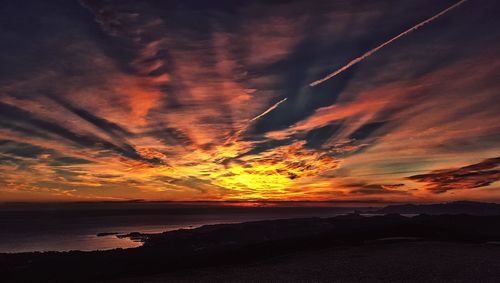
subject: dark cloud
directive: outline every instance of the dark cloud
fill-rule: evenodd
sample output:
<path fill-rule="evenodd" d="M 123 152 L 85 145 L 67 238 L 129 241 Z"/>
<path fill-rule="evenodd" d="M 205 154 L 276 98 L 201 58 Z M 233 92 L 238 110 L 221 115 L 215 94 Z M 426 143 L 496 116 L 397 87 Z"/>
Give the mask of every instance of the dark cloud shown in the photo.
<path fill-rule="evenodd" d="M 383 185 L 379 184 L 350 184 L 346 187 L 352 188 L 349 192 L 349 194 L 356 195 L 376 195 L 381 194 L 379 195 L 390 194 L 406 194 L 408 193 L 400 188 L 405 186 L 402 184 L 387 184 Z"/>
<path fill-rule="evenodd" d="M 53 95 L 47 96 L 59 104 L 63 107 L 84 120 L 92 124 L 102 130 L 106 133 L 120 139 L 131 134 L 128 130 L 113 122 L 107 120 L 101 117 L 99 117 L 82 108 L 76 106 L 60 97 Z"/>
<path fill-rule="evenodd" d="M 57 158 L 53 158 L 49 164 L 52 166 L 59 166 L 76 165 L 91 164 L 95 162 L 89 160 L 80 158 L 72 157 L 55 157 Z"/>
<path fill-rule="evenodd" d="M 381 194 L 379 195 L 394 194 L 408 194 L 404 189 L 403 191 L 404 184 L 365 184 L 362 183 L 358 184 L 350 184 L 346 187 L 351 188 L 348 194 L 355 195 L 376 195 Z"/>
<path fill-rule="evenodd" d="M 0 140 L 0 152 L 6 154 L 16 157 L 29 158 L 36 158 L 42 154 L 52 153 L 54 151 L 47 149 L 43 148 L 29 144 L 25 143 L 21 143 L 7 140 Z"/>
<path fill-rule="evenodd" d="M 139 137 L 145 137 L 149 136 L 157 138 L 162 141 L 166 145 L 181 145 L 185 146 L 192 145 L 193 143 L 192 139 L 186 134 L 180 130 L 175 128 L 171 128 L 166 126 L 162 127 L 157 127 L 158 129 L 151 130 L 136 134 Z"/>
<path fill-rule="evenodd" d="M 367 138 L 373 134 L 376 131 L 386 124 L 388 122 L 372 122 L 363 125 L 357 129 L 351 134 L 349 138 L 357 140 L 362 140 Z"/>
<path fill-rule="evenodd" d="M 259 142 L 254 145 L 252 149 L 234 158 L 235 159 L 236 159 L 249 155 L 257 155 L 265 151 L 275 148 L 287 145 L 289 145 L 295 141 L 292 139 L 284 139 L 282 140 L 268 140 L 263 142 Z M 226 160 L 225 163 L 226 163 L 230 160 Z"/>
<path fill-rule="evenodd" d="M 495 182 L 500 180 L 500 157 L 497 157 L 484 160 L 478 163 L 466 166 L 456 169 L 446 169 L 433 171 L 428 174 L 421 174 L 408 177 L 411 180 L 426 183 L 425 188 L 435 193 L 443 193 L 451 190 L 470 189 L 488 186 Z"/>
<path fill-rule="evenodd" d="M 0 102 L 0 118 L 11 120 L 13 116 L 16 118 L 14 123 L 18 123 L 37 128 L 37 129 L 48 132 L 55 135 L 72 142 L 75 144 L 84 148 L 93 148 L 107 150 L 114 152 L 128 158 L 146 161 L 156 164 L 161 164 L 161 161 L 155 158 L 149 159 L 142 157 L 131 144 L 126 144 L 119 146 L 95 136 L 86 134 L 81 134 L 68 129 L 56 123 L 41 119 L 29 112 L 14 106 L 13 106 Z"/>
<path fill-rule="evenodd" d="M 338 123 L 334 123 L 309 131 L 306 135 L 305 140 L 307 141 L 306 146 L 313 148 L 319 149 L 326 142 L 330 139 L 335 137 L 335 134 L 342 128 L 343 124 L 342 122 L 336 122 Z"/>

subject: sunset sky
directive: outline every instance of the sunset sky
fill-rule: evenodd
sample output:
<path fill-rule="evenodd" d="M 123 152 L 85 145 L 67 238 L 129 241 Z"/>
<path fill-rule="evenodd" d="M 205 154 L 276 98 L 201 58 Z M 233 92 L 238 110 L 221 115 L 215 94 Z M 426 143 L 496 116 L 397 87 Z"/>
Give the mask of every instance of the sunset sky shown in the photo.
<path fill-rule="evenodd" d="M 460 200 L 500 201 L 500 9 L 498 0 L 466 1 L 395 40 L 391 39 L 459 2 L 455 0 L 198 1 L 32 0 L 2 1 L 0 8 L 0 202 L 19 201 L 196 200 L 293 200 L 392 202 L 430 202 Z M 382 44 L 380 49 L 318 84 L 313 84 Z"/>

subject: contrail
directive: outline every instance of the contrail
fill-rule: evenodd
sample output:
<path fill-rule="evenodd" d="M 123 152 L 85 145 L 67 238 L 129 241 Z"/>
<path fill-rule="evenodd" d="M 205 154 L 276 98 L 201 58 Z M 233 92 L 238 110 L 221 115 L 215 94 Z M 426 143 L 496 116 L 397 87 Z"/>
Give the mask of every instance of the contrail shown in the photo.
<path fill-rule="evenodd" d="M 387 45 L 406 35 L 410 34 L 412 32 L 433 21 L 455 8 L 459 6 L 469 0 L 462 0 L 447 8 L 439 13 L 428 19 L 419 23 L 416 25 L 401 33 L 387 41 L 356 58 L 351 61 L 346 65 L 342 67 L 334 72 L 321 79 L 315 81 L 309 84 L 311 87 L 322 83 L 330 79 L 339 74 L 372 55 Z"/>
<path fill-rule="evenodd" d="M 244 132 L 251 126 L 252 122 L 253 122 L 264 116 L 275 109 L 281 104 L 287 100 L 289 98 L 284 98 L 270 107 L 262 113 L 247 121 L 249 122 L 234 134 L 227 139 L 225 143 L 227 144 L 234 141 L 235 140 Z"/>
<path fill-rule="evenodd" d="M 287 100 L 287 98 L 284 98 L 272 106 L 262 113 L 251 119 L 250 122 L 252 122 L 264 116 L 278 107 L 279 105 Z"/>

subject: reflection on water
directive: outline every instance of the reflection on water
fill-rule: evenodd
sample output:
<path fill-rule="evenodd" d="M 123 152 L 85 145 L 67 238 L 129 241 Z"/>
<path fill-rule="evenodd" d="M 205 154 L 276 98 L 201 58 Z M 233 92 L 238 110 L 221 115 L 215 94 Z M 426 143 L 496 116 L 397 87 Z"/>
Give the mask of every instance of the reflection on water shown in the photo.
<path fill-rule="evenodd" d="M 95 235 L 85 234 L 67 235 L 61 234 L 57 235 L 47 234 L 37 235 L 22 236 L 11 239 L 4 240 L 0 245 L 0 251 L 9 253 L 38 251 L 62 251 L 79 250 L 83 251 L 98 250 L 105 250 L 117 248 L 131 248 L 140 246 L 141 242 L 136 242 L 126 238 L 121 239 L 113 236 L 103 237 L 98 237 Z"/>

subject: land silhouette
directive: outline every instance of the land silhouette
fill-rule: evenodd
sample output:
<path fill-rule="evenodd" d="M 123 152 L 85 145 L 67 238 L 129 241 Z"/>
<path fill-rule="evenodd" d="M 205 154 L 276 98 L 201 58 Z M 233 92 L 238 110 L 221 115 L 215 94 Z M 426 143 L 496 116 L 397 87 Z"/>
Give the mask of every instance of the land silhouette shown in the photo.
<path fill-rule="evenodd" d="M 6 254 L 0 254 L 0 271 L 5 282 L 56 282 L 123 281 L 135 282 L 188 281 L 288 281 L 292 280 L 343 281 L 364 281 L 369 282 L 389 280 L 400 281 L 418 281 L 443 280 L 449 277 L 455 280 L 493 282 L 500 277 L 500 214 L 494 215 L 490 212 L 500 205 L 475 203 L 451 203 L 439 205 L 441 213 L 446 206 L 450 208 L 450 214 L 433 215 L 423 214 L 411 217 L 394 214 L 379 215 L 368 217 L 354 213 L 327 218 L 309 218 L 257 221 L 235 224 L 208 225 L 194 229 L 184 229 L 156 234 L 133 233 L 127 235 L 145 243 L 139 248 L 84 252 L 80 251 Z M 484 207 L 488 215 L 471 215 L 456 209 L 459 205 Z M 409 266 L 396 268 L 390 264 L 400 265 L 406 262 Z M 405 213 L 408 206 L 399 206 Z M 421 210 L 429 206 L 416 206 Z M 341 262 L 351 263 L 345 267 Z M 396 207 L 386 207 L 388 211 Z"/>

